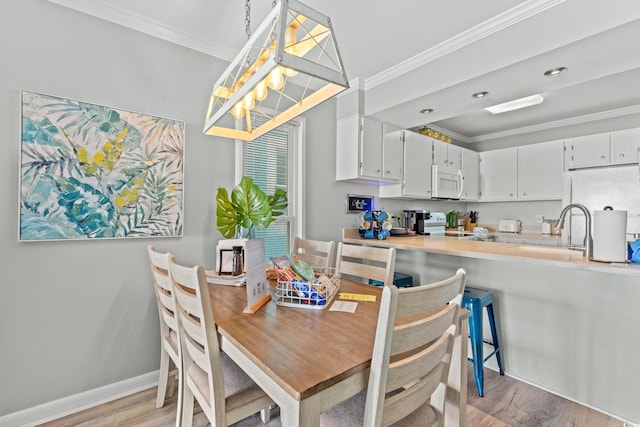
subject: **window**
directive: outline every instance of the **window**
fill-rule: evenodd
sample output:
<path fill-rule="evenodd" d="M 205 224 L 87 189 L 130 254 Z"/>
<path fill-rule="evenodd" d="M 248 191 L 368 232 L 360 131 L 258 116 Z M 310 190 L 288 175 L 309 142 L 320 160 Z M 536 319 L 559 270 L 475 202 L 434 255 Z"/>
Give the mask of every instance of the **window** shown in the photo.
<path fill-rule="evenodd" d="M 265 230 L 256 230 L 254 236 L 265 239 L 265 262 L 271 257 L 290 253 L 294 236 L 303 236 L 303 207 L 302 192 L 304 185 L 302 178 L 303 174 L 304 118 L 291 121 L 275 129 L 252 141 L 238 141 L 236 147 L 236 182 L 244 175 L 251 177 L 258 186 L 267 194 L 271 195 L 278 187 L 288 192 L 288 205 L 287 212 L 280 216 Z"/>

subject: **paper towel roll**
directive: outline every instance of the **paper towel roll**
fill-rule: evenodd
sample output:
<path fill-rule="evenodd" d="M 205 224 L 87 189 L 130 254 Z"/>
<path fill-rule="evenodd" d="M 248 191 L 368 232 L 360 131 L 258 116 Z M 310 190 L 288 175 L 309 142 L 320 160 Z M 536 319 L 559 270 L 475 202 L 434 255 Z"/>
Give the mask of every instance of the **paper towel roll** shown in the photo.
<path fill-rule="evenodd" d="M 613 210 L 604 208 L 606 210 L 598 211 L 594 211 L 593 257 L 593 260 L 609 262 L 625 262 L 627 250 L 626 236 L 627 220 L 627 211 L 619 210 Z"/>

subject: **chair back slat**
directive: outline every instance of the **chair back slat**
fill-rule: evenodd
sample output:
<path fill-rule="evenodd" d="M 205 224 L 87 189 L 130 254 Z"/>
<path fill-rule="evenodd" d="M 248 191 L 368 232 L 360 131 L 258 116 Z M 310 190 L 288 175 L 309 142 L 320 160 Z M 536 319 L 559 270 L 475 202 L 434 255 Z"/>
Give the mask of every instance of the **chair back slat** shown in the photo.
<path fill-rule="evenodd" d="M 367 284 L 370 279 L 390 286 L 393 282 L 393 276 L 395 268 L 395 248 L 383 248 L 346 244 L 340 242 L 338 246 L 336 262 L 336 269 L 340 275 L 359 280 Z"/>
<path fill-rule="evenodd" d="M 434 408 L 428 404 L 432 395 L 446 385 L 457 328 L 466 275 L 463 269 L 459 269 L 454 276 L 433 284 L 400 289 L 394 286 L 385 286 L 383 290 L 374 346 L 365 411 L 365 425 L 376 426 L 386 426 L 406 417 L 422 405 L 427 404 L 431 415 L 439 419 L 444 412 L 444 408 Z M 444 405 L 444 399 L 434 399 Z"/>
<path fill-rule="evenodd" d="M 294 241 L 293 251 L 298 257 L 311 266 L 318 268 L 327 272 L 334 266 L 335 254 L 335 241 L 324 241 L 303 239 L 296 237 Z"/>

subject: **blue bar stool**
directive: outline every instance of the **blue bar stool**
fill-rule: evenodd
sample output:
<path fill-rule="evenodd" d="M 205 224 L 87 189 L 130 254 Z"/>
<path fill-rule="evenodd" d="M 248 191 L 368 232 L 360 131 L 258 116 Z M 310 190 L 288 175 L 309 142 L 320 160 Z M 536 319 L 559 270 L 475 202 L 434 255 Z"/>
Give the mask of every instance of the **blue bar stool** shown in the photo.
<path fill-rule="evenodd" d="M 462 304 L 463 307 L 471 312 L 469 319 L 469 328 L 473 358 L 468 359 L 473 362 L 476 385 L 480 397 L 484 396 L 483 387 L 483 363 L 495 354 L 499 369 L 500 375 L 504 375 L 500 353 L 493 308 L 493 296 L 492 292 L 482 289 L 470 287 L 466 287 L 464 293 Z M 483 316 L 482 309 L 486 307 L 493 342 L 485 341 L 483 337 Z M 489 355 L 483 358 L 483 343 L 491 344 L 494 349 Z"/>

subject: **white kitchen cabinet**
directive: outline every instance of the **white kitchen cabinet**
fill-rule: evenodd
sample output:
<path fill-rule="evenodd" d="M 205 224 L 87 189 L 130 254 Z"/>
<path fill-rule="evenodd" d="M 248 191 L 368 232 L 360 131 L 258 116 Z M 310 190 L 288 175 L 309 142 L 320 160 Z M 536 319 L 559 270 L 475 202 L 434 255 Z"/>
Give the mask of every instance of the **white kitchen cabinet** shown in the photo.
<path fill-rule="evenodd" d="M 383 139 L 382 172 L 383 178 L 399 182 L 402 178 L 403 158 L 403 133 L 402 129 L 383 123 L 382 127 Z"/>
<path fill-rule="evenodd" d="M 604 166 L 610 163 L 610 133 L 602 133 L 600 134 L 588 135 L 569 139 L 566 143 L 566 160 L 565 162 L 567 169 L 574 169 L 588 167 Z"/>
<path fill-rule="evenodd" d="M 640 159 L 640 128 L 635 128 L 612 132 L 611 135 L 611 162 L 615 164 L 623 164 L 638 163 Z"/>
<path fill-rule="evenodd" d="M 431 138 L 433 142 L 433 163 L 442 167 L 461 169 L 462 161 L 462 147 L 447 143 L 446 142 Z"/>
<path fill-rule="evenodd" d="M 462 161 L 463 185 L 463 191 L 461 197 L 462 200 L 474 201 L 479 199 L 479 153 L 468 149 L 462 148 Z"/>
<path fill-rule="evenodd" d="M 382 198 L 397 198 L 426 199 L 431 198 L 431 178 L 432 146 L 431 138 L 411 131 L 403 131 L 404 142 L 403 143 L 403 177 L 401 183 L 388 185 L 381 185 L 379 188 L 379 196 Z"/>
<path fill-rule="evenodd" d="M 373 119 L 358 115 L 354 115 L 342 119 L 337 122 L 336 147 L 336 180 L 343 181 L 349 181 L 372 184 L 398 182 L 401 176 L 400 171 L 390 168 L 393 164 L 395 168 L 402 163 L 402 151 L 392 148 L 384 149 L 383 124 Z M 389 144 L 397 149 L 398 142 L 389 137 Z"/>
<path fill-rule="evenodd" d="M 564 149 L 564 140 L 560 140 L 521 146 L 517 148 L 518 200 L 547 200 L 562 199 L 563 193 Z"/>
<path fill-rule="evenodd" d="M 482 152 L 480 154 L 480 201 L 513 201 L 517 200 L 517 148 L 508 148 Z"/>

